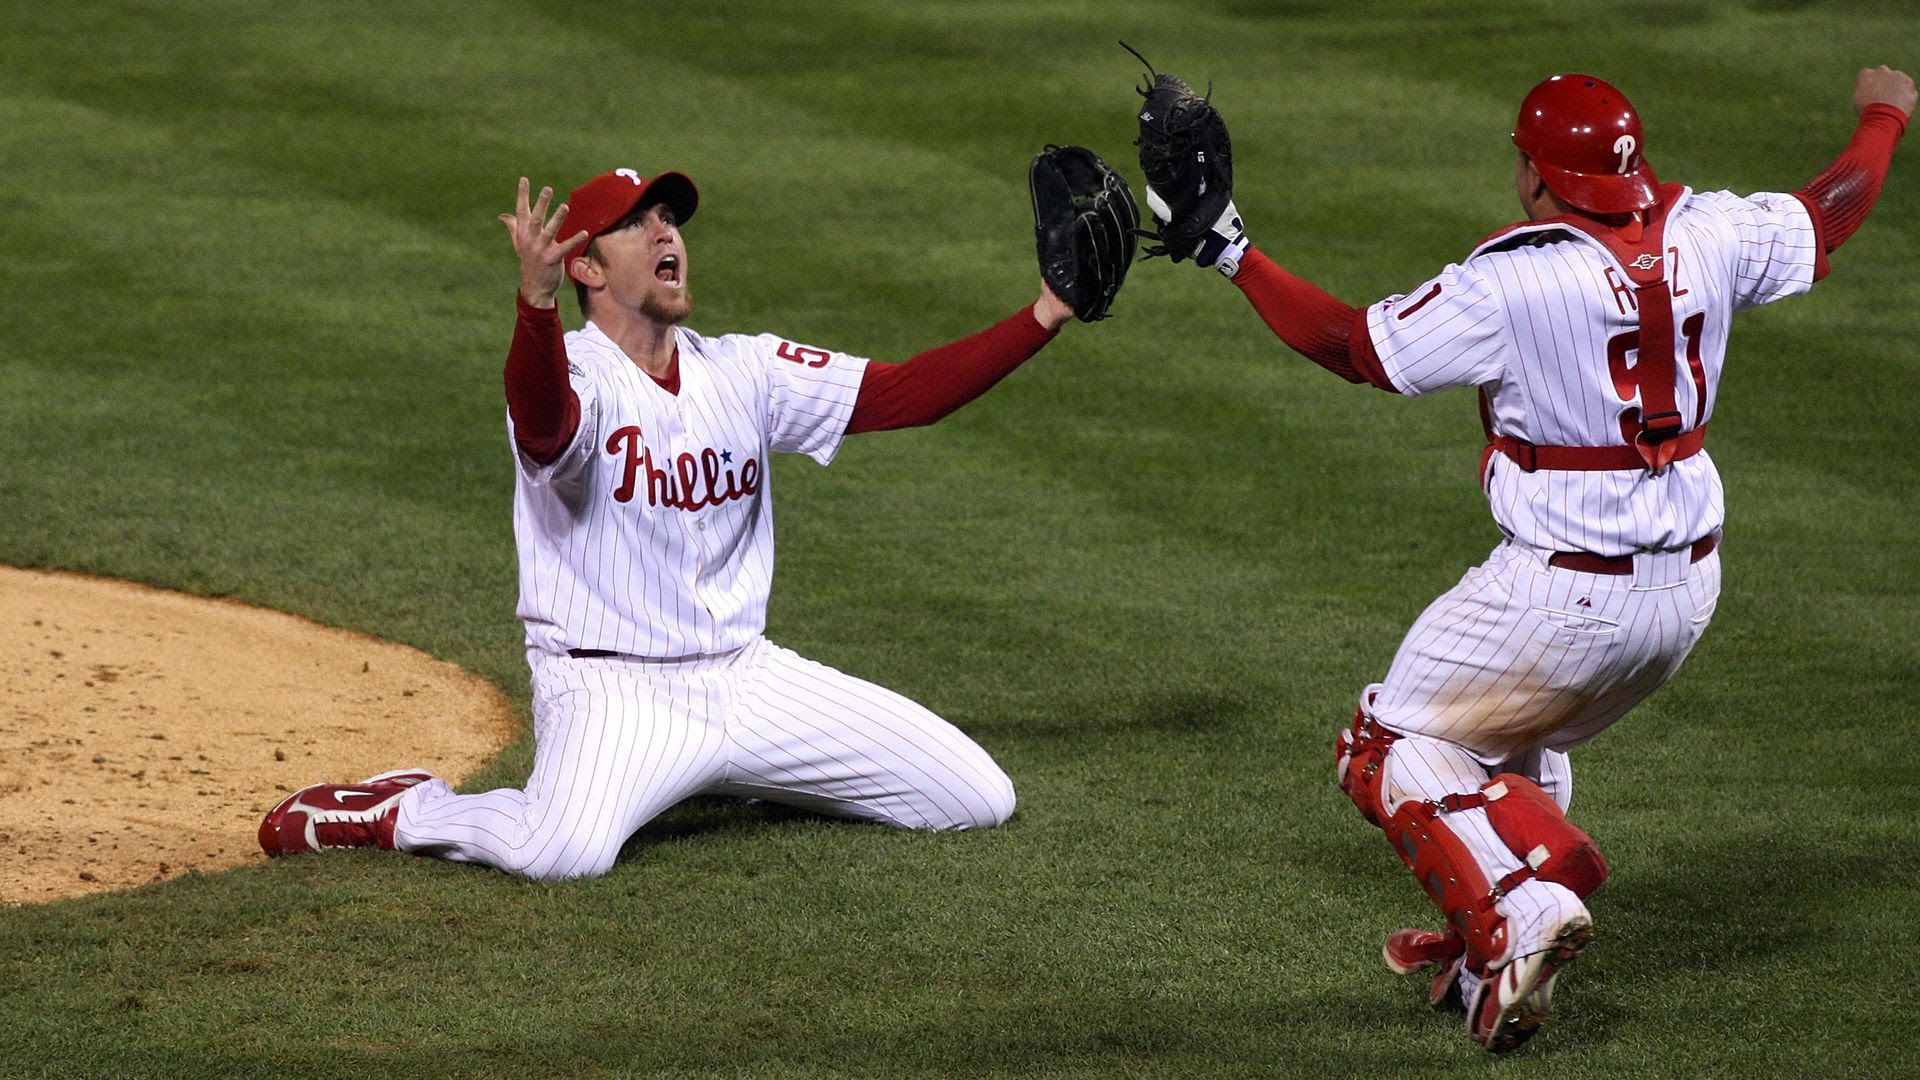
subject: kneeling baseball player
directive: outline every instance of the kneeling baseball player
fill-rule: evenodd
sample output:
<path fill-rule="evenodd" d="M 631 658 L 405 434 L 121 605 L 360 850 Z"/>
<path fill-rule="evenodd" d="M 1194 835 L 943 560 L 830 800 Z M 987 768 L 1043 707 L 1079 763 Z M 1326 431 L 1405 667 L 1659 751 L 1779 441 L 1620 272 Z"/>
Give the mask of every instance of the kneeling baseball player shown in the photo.
<path fill-rule="evenodd" d="M 994 828 L 1015 810 L 1014 785 L 987 752 L 957 728 L 906 697 L 778 647 L 763 635 L 774 565 L 769 453 L 800 453 L 828 465 L 846 435 L 931 424 L 982 394 L 1048 343 L 1070 318 L 1104 318 L 1133 256 L 1137 216 L 1125 183 L 1088 150 L 1050 147 L 1030 169 L 1043 282 L 1038 299 L 985 330 L 895 365 L 765 335 L 704 336 L 683 326 L 692 309 L 689 253 L 682 231 L 700 202 L 686 175 L 621 169 L 590 179 L 549 216 L 550 189 L 532 203 L 523 177 L 514 213 L 502 215 L 520 261 L 518 320 L 505 368 L 508 426 L 517 467 L 513 520 L 520 565 L 519 605 L 531 671 L 535 761 L 526 787 L 463 795 L 419 769 L 385 773 L 357 784 L 312 786 L 285 798 L 262 821 L 259 841 L 270 856 L 365 845 L 486 865 L 541 880 L 605 874 L 629 837 L 666 808 L 696 793 L 746 796 L 909 829 Z M 555 294 L 570 275 L 587 325 L 563 336 Z"/>
<path fill-rule="evenodd" d="M 1703 440 L 1713 414 L 1733 312 L 1807 292 L 1874 204 L 1917 99 L 1912 78 L 1884 67 L 1860 71 L 1853 96 L 1859 123 L 1839 159 L 1799 191 L 1744 196 L 1656 182 L 1639 116 L 1620 90 L 1593 76 L 1565 73 L 1542 81 L 1525 96 L 1514 128 L 1516 193 L 1527 219 L 1484 240 L 1461 262 L 1405 293 L 1356 310 L 1279 267 L 1250 244 L 1231 194 L 1231 162 L 1225 126 L 1209 103 L 1166 75 L 1145 91 L 1139 147 L 1164 254 L 1216 270 L 1234 282 L 1284 343 L 1346 380 L 1413 397 L 1464 385 L 1478 388 L 1486 434 L 1481 479 L 1503 542 L 1413 623 L 1382 682 L 1367 687 L 1337 746 L 1338 782 L 1368 821 L 1380 828 L 1446 918 L 1445 932 L 1403 929 L 1385 939 L 1385 963 L 1400 975 L 1433 967 L 1432 1002 L 1465 1008 L 1471 1037 L 1497 1054 L 1521 1046 L 1546 1018 L 1555 979 L 1594 933 L 1585 900 L 1608 874 L 1595 843 L 1564 816 L 1572 794 L 1567 752 L 1619 719 L 1673 675 L 1711 620 L 1719 590 L 1723 487 Z"/>

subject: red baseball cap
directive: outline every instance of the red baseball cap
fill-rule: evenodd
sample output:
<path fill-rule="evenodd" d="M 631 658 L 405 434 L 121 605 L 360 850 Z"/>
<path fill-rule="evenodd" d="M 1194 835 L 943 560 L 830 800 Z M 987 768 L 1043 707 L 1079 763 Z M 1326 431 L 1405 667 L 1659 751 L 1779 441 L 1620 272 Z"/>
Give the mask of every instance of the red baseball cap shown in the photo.
<path fill-rule="evenodd" d="M 1645 135 L 1637 111 L 1619 90 L 1597 77 L 1575 73 L 1555 75 L 1534 86 L 1523 101 L 1512 136 L 1514 144 L 1530 158 L 1550 189 L 1574 207 L 1593 213 L 1622 213 L 1646 208 L 1656 202 L 1654 172 L 1644 159 Z"/>
<path fill-rule="evenodd" d="M 582 231 L 588 232 L 588 241 L 609 230 L 636 208 L 658 202 L 665 202 L 683 224 L 693 216 L 698 206 L 698 191 L 691 179 L 678 171 L 665 171 L 649 178 L 630 168 L 620 168 L 593 178 L 573 190 L 568 199 L 568 214 L 558 239 L 562 242 Z M 567 255 L 569 274 L 572 262 L 586 252 L 583 244 Z"/>

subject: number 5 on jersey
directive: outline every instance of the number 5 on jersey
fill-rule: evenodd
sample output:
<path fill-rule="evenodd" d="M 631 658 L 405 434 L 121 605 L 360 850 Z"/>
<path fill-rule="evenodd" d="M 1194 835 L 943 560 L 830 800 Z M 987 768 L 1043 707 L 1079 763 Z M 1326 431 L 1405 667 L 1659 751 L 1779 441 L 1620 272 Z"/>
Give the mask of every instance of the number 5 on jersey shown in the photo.
<path fill-rule="evenodd" d="M 777 354 L 780 358 L 812 368 L 821 368 L 827 365 L 831 358 L 831 354 L 825 350 L 799 345 L 783 340 L 777 348 Z"/>

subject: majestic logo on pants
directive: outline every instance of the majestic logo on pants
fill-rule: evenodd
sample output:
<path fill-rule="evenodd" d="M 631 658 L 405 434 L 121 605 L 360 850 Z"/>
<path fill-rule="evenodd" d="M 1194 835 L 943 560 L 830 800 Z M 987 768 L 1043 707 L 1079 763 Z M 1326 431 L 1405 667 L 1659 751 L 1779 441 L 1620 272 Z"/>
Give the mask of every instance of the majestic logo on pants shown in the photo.
<path fill-rule="evenodd" d="M 641 428 L 632 425 L 615 430 L 606 442 L 606 453 L 622 457 L 621 482 L 612 495 L 620 503 L 630 502 L 636 493 L 641 472 L 645 471 L 647 504 L 691 511 L 757 495 L 761 487 L 762 467 L 757 457 L 750 457 L 735 470 L 732 451 L 705 448 L 697 453 L 683 452 L 657 466 L 649 451 L 641 442 Z"/>

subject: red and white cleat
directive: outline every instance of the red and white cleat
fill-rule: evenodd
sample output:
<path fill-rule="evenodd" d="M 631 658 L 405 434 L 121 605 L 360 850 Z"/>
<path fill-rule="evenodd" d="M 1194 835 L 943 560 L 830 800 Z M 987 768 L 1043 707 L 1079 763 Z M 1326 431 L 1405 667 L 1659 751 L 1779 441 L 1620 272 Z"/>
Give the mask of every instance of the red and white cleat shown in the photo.
<path fill-rule="evenodd" d="M 1444 933 L 1415 928 L 1406 928 L 1390 934 L 1382 946 L 1382 957 L 1389 969 L 1400 975 L 1413 975 L 1430 966 L 1438 966 L 1429 987 L 1430 1004 L 1437 1009 L 1458 1009 L 1463 1007 L 1458 985 L 1459 973 L 1464 962 L 1465 942 L 1458 933 L 1450 930 Z"/>
<path fill-rule="evenodd" d="M 1505 1054 L 1521 1046 L 1532 1036 L 1550 1012 L 1552 991 L 1557 974 L 1577 957 L 1595 933 L 1590 917 L 1582 910 L 1563 918 L 1546 936 L 1543 948 L 1519 957 L 1489 974 L 1480 984 L 1468 1006 L 1468 1030 L 1476 1042 L 1496 1054 Z"/>
<path fill-rule="evenodd" d="M 271 857 L 333 849 L 371 847 L 392 851 L 397 804 L 408 789 L 432 777 L 423 770 L 409 769 L 383 773 L 354 785 L 324 784 L 307 787 L 282 800 L 264 818 L 259 829 L 259 842 L 264 852 Z"/>

